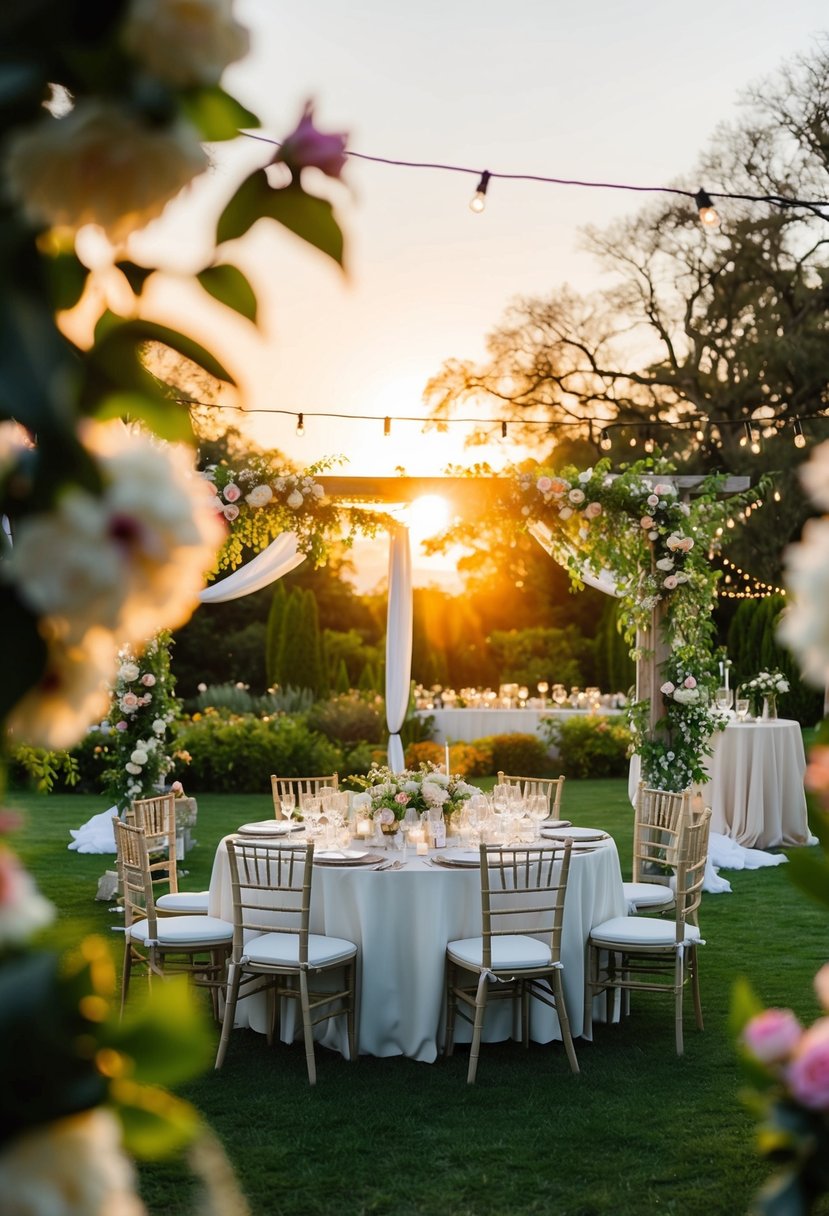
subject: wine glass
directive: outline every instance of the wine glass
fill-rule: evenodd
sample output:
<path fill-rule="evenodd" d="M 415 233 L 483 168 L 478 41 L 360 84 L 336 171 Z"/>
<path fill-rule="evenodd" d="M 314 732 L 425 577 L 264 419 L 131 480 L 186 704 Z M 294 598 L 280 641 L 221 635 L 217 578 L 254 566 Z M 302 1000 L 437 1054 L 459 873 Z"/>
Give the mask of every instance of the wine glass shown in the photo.
<path fill-rule="evenodd" d="M 733 703 L 733 694 L 731 690 L 725 687 L 719 687 L 716 691 L 716 695 L 715 699 L 717 708 L 723 711 L 730 710 Z"/>
<path fill-rule="evenodd" d="M 749 711 L 749 699 L 746 697 L 738 696 L 736 700 L 736 713 L 740 722 L 745 722 Z"/>
<path fill-rule="evenodd" d="M 280 795 L 280 806 L 284 818 L 289 821 L 292 819 L 296 805 L 296 796 L 294 792 L 285 792 Z"/>
<path fill-rule="evenodd" d="M 542 707 L 546 707 L 546 695 L 549 690 L 549 683 L 545 681 L 538 681 L 537 687 L 542 703 Z"/>
<path fill-rule="evenodd" d="M 552 695 L 553 700 L 559 708 L 563 707 L 567 700 L 567 691 L 563 684 L 558 683 L 553 686 Z"/>

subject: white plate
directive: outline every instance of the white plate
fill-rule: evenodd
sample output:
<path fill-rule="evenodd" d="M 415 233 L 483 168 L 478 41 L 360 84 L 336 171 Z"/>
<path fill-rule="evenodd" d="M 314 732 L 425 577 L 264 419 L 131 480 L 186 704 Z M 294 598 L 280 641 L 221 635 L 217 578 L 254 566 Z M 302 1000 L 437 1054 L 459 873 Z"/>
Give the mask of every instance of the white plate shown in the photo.
<path fill-rule="evenodd" d="M 569 838 L 576 842 L 587 842 L 603 840 L 608 838 L 608 834 L 602 830 L 575 826 L 543 830 L 545 836 L 561 838 Z"/>
<path fill-rule="evenodd" d="M 435 863 L 448 866 L 469 867 L 475 867 L 480 865 L 480 854 L 478 850 L 472 849 L 455 849 L 438 850 L 433 854 L 432 859 Z"/>
<path fill-rule="evenodd" d="M 299 823 L 295 824 L 289 821 L 272 819 L 244 824 L 237 829 L 240 834 L 255 835 L 280 836 L 303 830 L 304 825 Z"/>
<path fill-rule="evenodd" d="M 568 828 L 572 826 L 571 821 L 564 819 L 546 819 L 548 820 L 543 820 L 541 825 L 542 833 L 552 829 Z"/>
<path fill-rule="evenodd" d="M 319 850 L 315 852 L 315 859 L 335 861 L 355 861 L 368 856 L 368 850 L 346 849 L 340 850 Z"/>

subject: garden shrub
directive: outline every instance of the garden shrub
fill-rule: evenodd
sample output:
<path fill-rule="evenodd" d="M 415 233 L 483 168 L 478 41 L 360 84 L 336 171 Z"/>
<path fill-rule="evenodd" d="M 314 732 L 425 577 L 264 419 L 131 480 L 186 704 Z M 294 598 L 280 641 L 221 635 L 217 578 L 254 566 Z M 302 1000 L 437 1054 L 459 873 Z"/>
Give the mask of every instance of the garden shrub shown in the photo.
<path fill-rule="evenodd" d="M 385 729 L 384 703 L 381 697 L 362 694 L 356 691 L 333 696 L 326 700 L 317 702 L 308 712 L 307 721 L 310 728 L 320 732 L 330 740 L 346 746 L 362 742 L 378 744 L 383 740 Z"/>
<path fill-rule="evenodd" d="M 450 765 L 452 773 L 468 778 L 487 776 L 493 772 L 492 761 L 492 750 L 487 740 L 477 740 L 473 742 L 459 742 L 450 744 Z M 445 746 L 428 740 L 410 744 L 405 751 L 405 763 L 407 768 L 418 769 L 422 763 L 432 763 L 442 767 L 445 762 Z"/>
<path fill-rule="evenodd" d="M 560 770 L 549 755 L 547 745 L 534 734 L 513 733 L 498 735 L 476 740 L 475 745 L 480 749 L 491 748 L 492 762 L 492 772 L 502 771 L 507 774 L 528 777 L 544 777 L 558 775 Z"/>
<path fill-rule="evenodd" d="M 587 716 L 559 720 L 549 719 L 544 722 L 544 728 L 550 743 L 558 752 L 557 767 L 567 777 L 578 779 L 623 776 L 627 774 L 629 749 L 632 741 L 631 733 L 622 720 L 604 716 Z"/>
<path fill-rule="evenodd" d="M 227 718 L 215 713 L 207 713 L 182 724 L 178 729 L 175 745 L 178 750 L 189 752 L 188 787 L 195 793 L 261 793 L 269 790 L 271 773 L 284 777 L 320 775 L 338 771 L 344 766 L 342 752 L 321 735 L 310 730 L 304 720 L 285 716 L 263 719 L 250 715 Z"/>
<path fill-rule="evenodd" d="M 432 763 L 438 765 L 443 765 L 445 757 L 445 750 L 443 746 L 428 740 L 410 743 L 405 751 L 404 762 L 406 767 L 410 769 L 418 769 L 422 763 Z"/>

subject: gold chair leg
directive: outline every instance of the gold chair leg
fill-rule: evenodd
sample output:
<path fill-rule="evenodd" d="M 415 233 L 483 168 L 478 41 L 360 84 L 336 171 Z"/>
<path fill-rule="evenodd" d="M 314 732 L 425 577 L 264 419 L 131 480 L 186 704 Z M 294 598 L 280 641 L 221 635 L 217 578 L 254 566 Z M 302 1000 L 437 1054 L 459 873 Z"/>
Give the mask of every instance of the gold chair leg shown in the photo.
<path fill-rule="evenodd" d="M 270 1049 L 273 1045 L 276 1021 L 276 1015 L 277 999 L 274 986 L 270 985 L 266 991 L 266 1043 Z"/>
<path fill-rule="evenodd" d="M 474 1021 L 467 1080 L 468 1085 L 474 1084 L 476 1077 L 488 990 L 488 981 L 485 973 L 480 974 L 476 996 Z"/>
<path fill-rule="evenodd" d="M 310 1014 L 309 1000 L 308 979 L 306 971 L 300 971 L 299 978 L 300 998 L 302 1014 L 304 1043 L 309 1082 L 312 1087 L 316 1082 L 316 1074 L 314 1048 L 313 1031 Z"/>
<path fill-rule="evenodd" d="M 526 984 L 522 983 L 520 987 L 521 1010 L 522 1026 L 522 1042 L 525 1049 L 529 1049 L 529 1032 L 530 992 Z"/>
<path fill-rule="evenodd" d="M 596 951 L 594 947 L 588 943 L 586 949 L 585 972 L 585 993 L 583 1017 L 583 1035 L 588 1039 L 592 1038 L 593 1004 L 594 994 L 594 962 Z"/>
<path fill-rule="evenodd" d="M 699 984 L 699 974 L 698 967 L 699 957 L 695 946 L 691 946 L 688 952 L 688 962 L 692 985 L 696 1024 L 699 1030 L 704 1030 L 704 1025 Z"/>
<path fill-rule="evenodd" d="M 346 967 L 346 981 L 349 993 L 346 999 L 347 1021 L 347 1032 L 349 1051 L 349 1060 L 354 1063 L 358 1057 L 358 1051 L 356 1031 L 356 1013 L 355 1009 L 356 995 L 356 964 L 354 960 Z"/>
<path fill-rule="evenodd" d="M 675 968 L 675 1017 L 676 1039 L 676 1052 L 678 1056 L 682 1056 L 684 1052 L 683 1033 L 683 1008 L 684 986 L 684 964 L 682 954 L 678 948 L 676 955 Z"/>
<path fill-rule="evenodd" d="M 237 964 L 231 961 L 228 968 L 228 973 L 225 1006 L 220 1039 L 215 1065 L 216 1070 L 220 1069 L 224 1062 L 234 1021 L 240 981 L 242 974 L 242 968 Z"/>
<path fill-rule="evenodd" d="M 447 1057 L 452 1055 L 454 1050 L 454 1034 L 456 1014 L 456 997 L 453 990 L 456 982 L 456 969 L 451 963 L 447 963 L 446 988 L 446 1006 L 444 1051 Z"/>
<path fill-rule="evenodd" d="M 571 1029 L 564 996 L 561 972 L 557 970 L 552 973 L 551 980 L 557 1014 L 559 1020 L 562 1037 L 570 1067 L 572 1073 L 577 1075 L 580 1071 L 573 1041 Z"/>

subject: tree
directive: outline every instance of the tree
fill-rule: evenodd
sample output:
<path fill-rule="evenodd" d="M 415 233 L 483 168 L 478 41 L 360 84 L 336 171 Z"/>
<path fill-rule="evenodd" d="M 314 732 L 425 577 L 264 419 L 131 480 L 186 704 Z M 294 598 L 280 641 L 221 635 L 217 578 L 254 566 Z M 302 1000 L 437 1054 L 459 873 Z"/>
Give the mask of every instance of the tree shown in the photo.
<path fill-rule="evenodd" d="M 437 418 L 454 409 L 497 405 L 498 417 L 514 419 L 517 438 L 546 451 L 562 437 L 592 439 L 595 453 L 605 427 L 620 452 L 649 438 L 686 464 L 749 473 L 788 468 L 804 456 L 791 442 L 797 420 L 812 439 L 829 436 L 829 421 L 822 415 L 829 402 L 829 211 L 730 200 L 722 205 L 723 227 L 705 231 L 687 200 L 657 202 L 601 232 L 588 229 L 585 241 L 609 274 L 608 288 L 587 298 L 561 287 L 544 298 L 515 300 L 487 340 L 487 358 L 481 365 L 452 359 L 429 384 L 425 393 Z M 826 199 L 829 182 L 828 45 L 784 68 L 776 80 L 746 95 L 743 121 L 720 129 L 683 188 L 694 190 L 701 179 L 737 193 Z M 776 548 L 800 527 L 804 513 L 791 501 L 778 511 L 773 535 Z M 768 544 L 770 528 L 752 529 L 753 542 Z M 528 418 L 549 420 L 545 430 L 525 425 Z"/>

